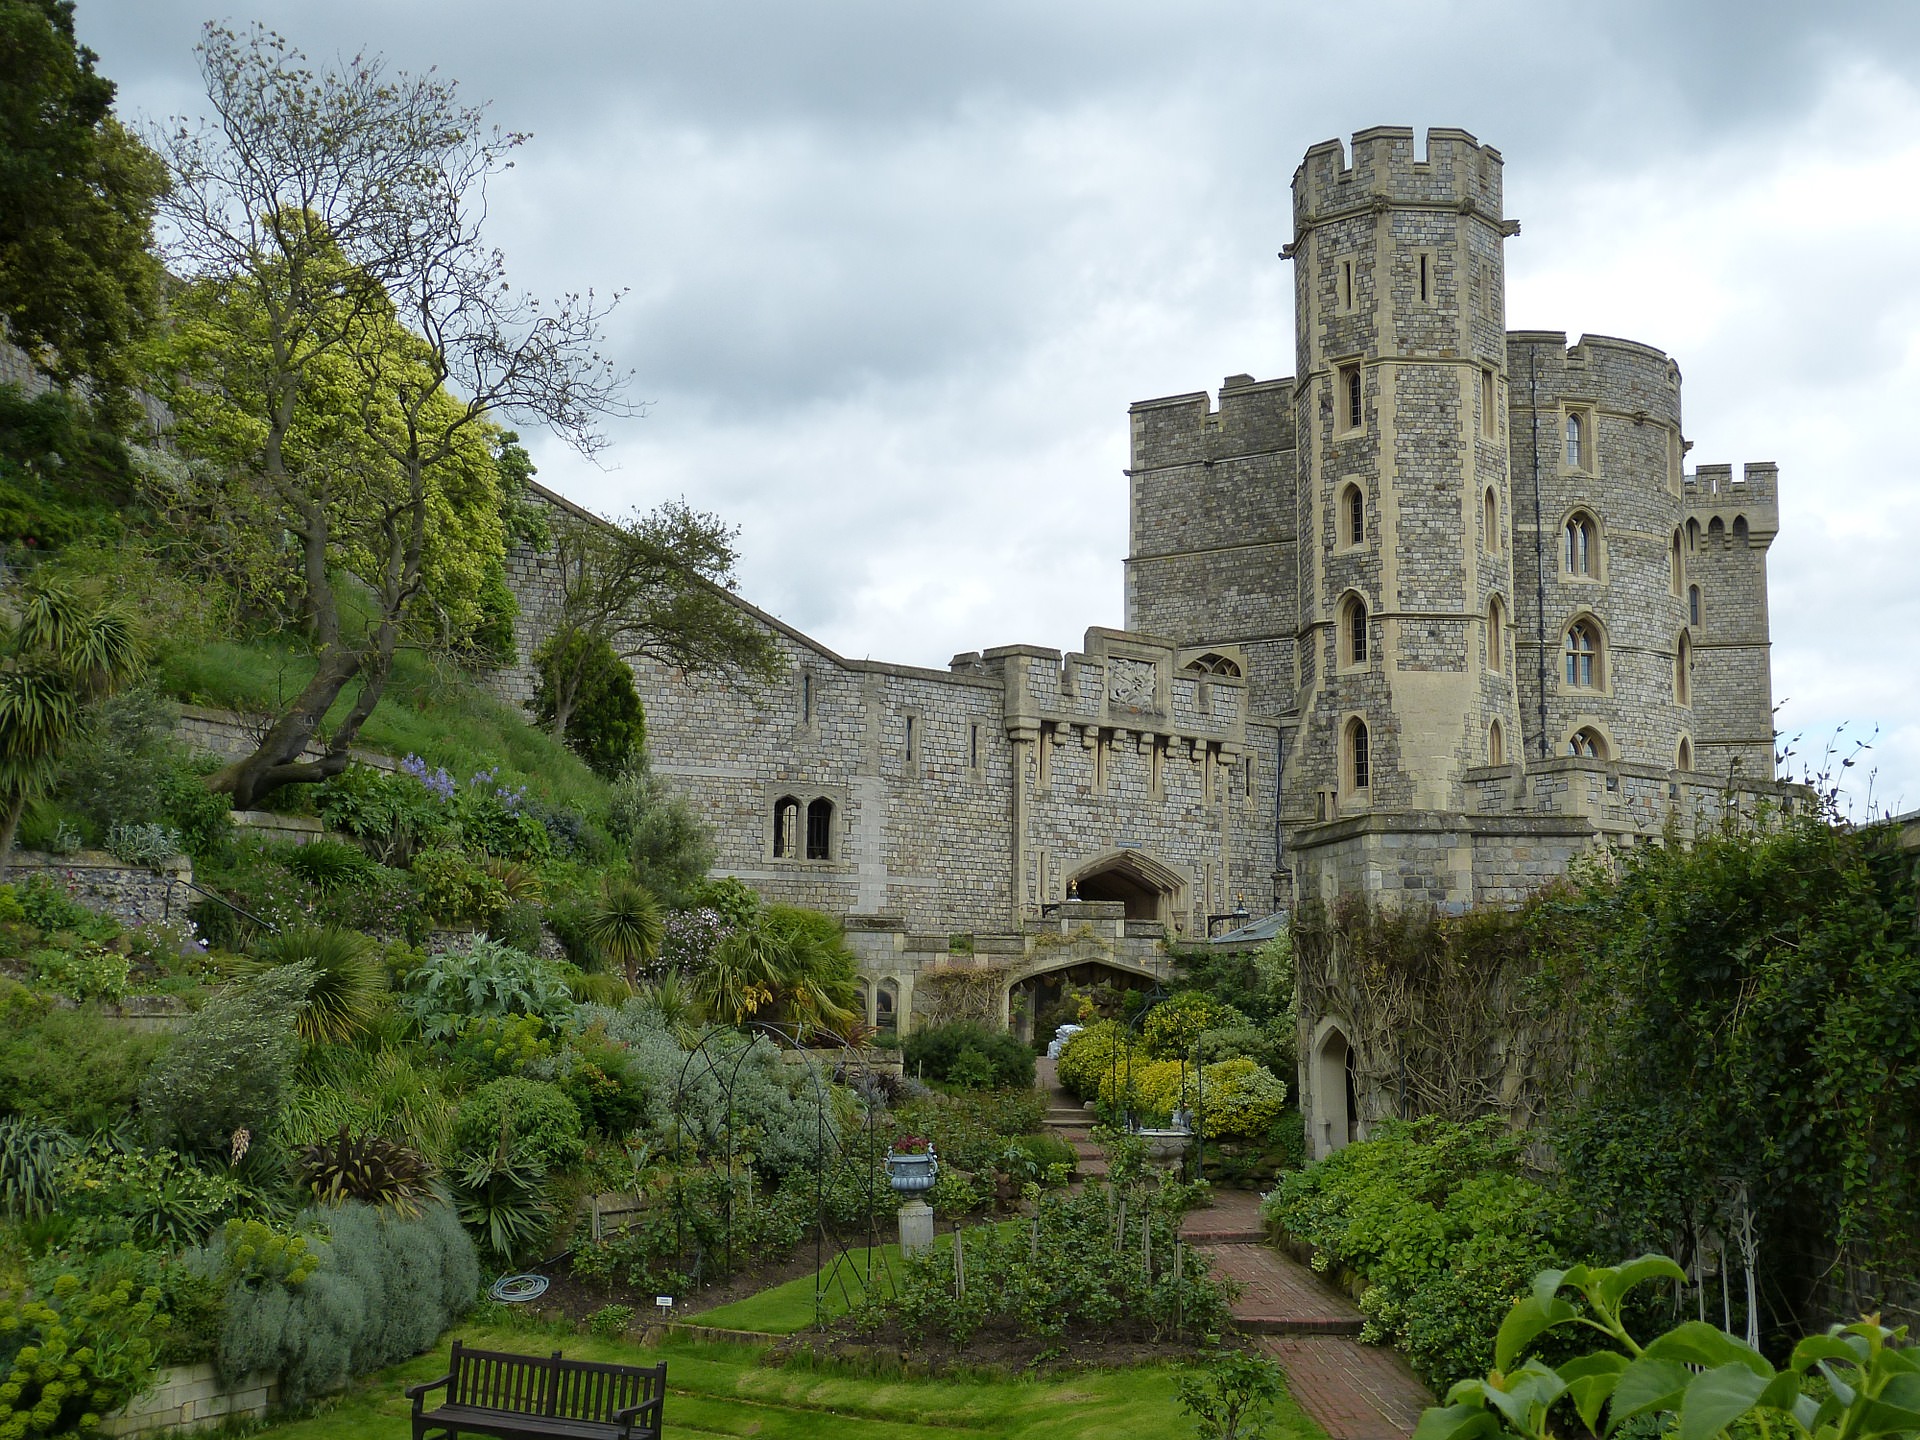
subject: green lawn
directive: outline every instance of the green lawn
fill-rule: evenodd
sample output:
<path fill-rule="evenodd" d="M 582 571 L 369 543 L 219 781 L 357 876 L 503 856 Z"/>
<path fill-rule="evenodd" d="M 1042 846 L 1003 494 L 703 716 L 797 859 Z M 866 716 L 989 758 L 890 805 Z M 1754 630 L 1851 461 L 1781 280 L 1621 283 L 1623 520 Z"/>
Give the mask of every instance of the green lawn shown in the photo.
<path fill-rule="evenodd" d="M 806 1366 L 762 1367 L 757 1348 L 675 1340 L 658 1349 L 570 1334 L 472 1328 L 456 1333 L 470 1345 L 539 1354 L 561 1347 L 569 1357 L 640 1364 L 669 1363 L 665 1437 L 755 1436 L 765 1440 L 829 1436 L 851 1440 L 927 1440 L 971 1434 L 1019 1440 L 1101 1440 L 1105 1437 L 1176 1437 L 1190 1433 L 1174 1405 L 1175 1371 L 1165 1366 L 1086 1372 L 1045 1380 L 925 1380 L 859 1377 Z M 445 1345 L 433 1354 L 370 1377 L 317 1413 L 266 1428 L 275 1440 L 397 1440 L 409 1433 L 404 1386 L 445 1373 Z M 1276 1440 L 1323 1440 L 1318 1430 L 1289 1403 L 1283 1406 Z"/>
<path fill-rule="evenodd" d="M 815 1322 L 816 1275 L 808 1274 L 735 1302 L 687 1317 L 689 1323 L 726 1329 L 786 1335 L 810 1328 Z M 882 1294 L 889 1293 L 901 1252 L 898 1244 L 875 1247 L 870 1258 L 864 1246 L 828 1260 L 820 1273 L 825 1277 L 823 1300 L 826 1320 L 844 1317 L 865 1295 L 871 1270 L 873 1284 Z M 1027 1222 L 1017 1220 L 1001 1222 L 997 1228 L 1005 1234 Z M 937 1249 L 951 1249 L 951 1235 L 940 1235 L 935 1242 Z"/>

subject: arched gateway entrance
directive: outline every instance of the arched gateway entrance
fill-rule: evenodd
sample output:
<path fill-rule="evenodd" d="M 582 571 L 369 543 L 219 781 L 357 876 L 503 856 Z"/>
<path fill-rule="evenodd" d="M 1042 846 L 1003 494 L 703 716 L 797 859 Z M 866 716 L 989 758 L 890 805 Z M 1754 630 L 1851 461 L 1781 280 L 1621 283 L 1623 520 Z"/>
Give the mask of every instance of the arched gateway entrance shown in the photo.
<path fill-rule="evenodd" d="M 1187 878 L 1143 851 L 1131 848 L 1110 850 L 1083 862 L 1079 867 L 1068 872 L 1069 892 L 1082 901 L 1118 902 L 1125 906 L 1125 919 L 1172 923 L 1177 915 L 1189 908 Z"/>

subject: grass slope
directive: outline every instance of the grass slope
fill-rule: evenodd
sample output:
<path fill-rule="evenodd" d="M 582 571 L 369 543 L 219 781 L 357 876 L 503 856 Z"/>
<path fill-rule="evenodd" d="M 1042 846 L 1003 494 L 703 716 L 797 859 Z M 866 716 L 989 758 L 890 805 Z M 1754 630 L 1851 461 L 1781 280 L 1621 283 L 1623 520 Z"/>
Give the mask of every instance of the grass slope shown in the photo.
<path fill-rule="evenodd" d="M 448 663 L 434 661 L 417 651 L 400 651 L 381 699 L 359 735 L 360 746 L 399 757 L 414 753 L 432 765 L 444 766 L 459 781 L 499 763 L 501 781 L 524 785 L 548 803 L 597 814 L 606 808 L 606 785 L 577 756 L 530 723 L 524 713 L 489 694 L 477 680 Z M 278 708 L 296 696 L 313 671 L 311 656 L 280 640 L 226 638 L 165 647 L 155 657 L 155 675 L 165 693 L 182 702 L 254 713 Z M 328 714 L 330 723 L 344 717 L 355 697 L 350 685 Z"/>
<path fill-rule="evenodd" d="M 1174 1403 L 1176 1371 L 1164 1366 L 1076 1373 L 1060 1378 L 1011 1381 L 863 1377 L 807 1365 L 765 1368 L 753 1347 L 674 1341 L 656 1349 L 572 1334 L 473 1327 L 457 1333 L 468 1345 L 537 1354 L 560 1348 L 571 1358 L 641 1364 L 668 1361 L 665 1440 L 718 1435 L 780 1440 L 827 1436 L 856 1440 L 928 1440 L 976 1435 L 1018 1440 L 1098 1440 L 1102 1437 L 1163 1437 L 1188 1433 Z M 431 1354 L 368 1378 L 315 1414 L 269 1426 L 261 1433 L 279 1440 L 398 1440 L 410 1433 L 404 1386 L 445 1374 L 445 1344 Z M 1319 1431 L 1287 1402 L 1275 1433 L 1279 1440 L 1321 1440 Z"/>

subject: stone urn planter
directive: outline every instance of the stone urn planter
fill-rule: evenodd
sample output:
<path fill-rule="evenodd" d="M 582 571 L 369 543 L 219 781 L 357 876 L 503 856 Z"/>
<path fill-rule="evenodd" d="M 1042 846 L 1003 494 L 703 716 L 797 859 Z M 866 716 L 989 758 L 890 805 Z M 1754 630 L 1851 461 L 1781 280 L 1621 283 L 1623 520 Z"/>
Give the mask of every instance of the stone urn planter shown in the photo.
<path fill-rule="evenodd" d="M 926 1151 L 889 1154 L 886 1161 L 890 1187 L 903 1196 L 914 1197 L 930 1190 L 936 1182 L 938 1174 L 938 1161 L 930 1146 Z"/>
<path fill-rule="evenodd" d="M 1192 1132 L 1184 1128 L 1167 1128 L 1163 1129 L 1139 1129 L 1133 1133 L 1147 1145 L 1147 1162 L 1157 1166 L 1171 1166 L 1179 1163 L 1185 1154 L 1192 1140 Z"/>

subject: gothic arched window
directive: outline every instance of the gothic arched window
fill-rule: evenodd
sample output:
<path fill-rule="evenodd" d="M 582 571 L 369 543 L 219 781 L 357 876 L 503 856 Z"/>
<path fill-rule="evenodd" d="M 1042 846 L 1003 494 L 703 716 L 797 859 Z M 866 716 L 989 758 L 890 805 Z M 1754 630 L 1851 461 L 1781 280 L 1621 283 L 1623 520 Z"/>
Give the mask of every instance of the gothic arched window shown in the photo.
<path fill-rule="evenodd" d="M 1567 575 L 1583 578 L 1597 578 L 1599 571 L 1598 527 L 1592 516 L 1583 511 L 1577 511 L 1567 519 L 1564 534 L 1564 564 Z"/>
<path fill-rule="evenodd" d="M 800 804 L 793 796 L 783 796 L 774 804 L 772 848 L 774 858 L 797 858 L 800 853 Z"/>
<path fill-rule="evenodd" d="M 1603 684 L 1602 649 L 1598 629 L 1591 621 L 1582 619 L 1570 626 L 1565 637 L 1565 678 L 1568 688 L 1597 689 Z"/>
<path fill-rule="evenodd" d="M 1364 721 L 1355 717 L 1347 723 L 1343 739 L 1343 781 L 1348 792 L 1369 789 L 1371 764 L 1369 731 Z"/>
<path fill-rule="evenodd" d="M 808 805 L 806 813 L 806 859 L 823 860 L 831 858 L 834 807 L 832 801 L 825 798 L 817 798 Z"/>
<path fill-rule="evenodd" d="M 1367 664 L 1369 657 L 1368 612 L 1365 604 L 1357 595 L 1348 599 L 1342 610 L 1340 645 L 1342 662 L 1351 667 Z"/>

